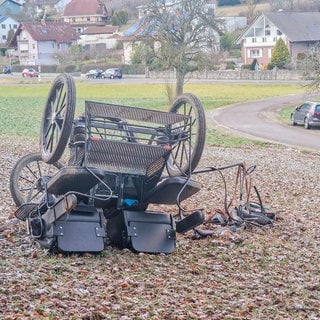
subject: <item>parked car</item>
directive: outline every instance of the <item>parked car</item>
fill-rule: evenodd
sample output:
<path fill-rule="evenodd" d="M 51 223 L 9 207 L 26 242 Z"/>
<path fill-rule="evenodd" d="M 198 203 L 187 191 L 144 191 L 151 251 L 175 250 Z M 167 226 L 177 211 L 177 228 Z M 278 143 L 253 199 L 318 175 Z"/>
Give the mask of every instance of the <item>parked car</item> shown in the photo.
<path fill-rule="evenodd" d="M 297 106 L 295 109 L 291 114 L 291 124 L 294 126 L 299 124 L 304 126 L 307 130 L 313 127 L 320 126 L 320 102 L 309 101 L 305 101 L 302 105 Z"/>
<path fill-rule="evenodd" d="M 39 74 L 35 69 L 31 68 L 26 68 L 28 69 L 24 69 L 22 72 L 22 76 L 25 77 L 38 77 L 39 75 Z"/>
<path fill-rule="evenodd" d="M 3 73 L 6 74 L 11 74 L 12 70 L 11 71 L 11 66 L 4 66 L 3 69 Z"/>
<path fill-rule="evenodd" d="M 87 79 L 91 78 L 93 79 L 102 78 L 102 76 L 103 70 L 99 69 L 92 69 L 91 71 L 90 69 L 88 73 L 86 73 L 86 78 L 89 78 Z"/>
<path fill-rule="evenodd" d="M 122 77 L 122 70 L 118 68 L 112 68 L 108 69 L 104 72 L 102 76 L 105 78 L 108 78 L 112 79 L 117 78 L 121 79 Z"/>

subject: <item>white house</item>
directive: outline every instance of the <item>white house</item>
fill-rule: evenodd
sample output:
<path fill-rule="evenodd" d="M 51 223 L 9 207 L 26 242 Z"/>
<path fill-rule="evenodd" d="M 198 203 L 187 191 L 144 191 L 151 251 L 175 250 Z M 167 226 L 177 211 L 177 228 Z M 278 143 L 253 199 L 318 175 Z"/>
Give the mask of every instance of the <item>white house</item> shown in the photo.
<path fill-rule="evenodd" d="M 282 38 L 288 48 L 292 58 L 295 60 L 299 53 L 306 53 L 311 51 L 320 41 L 320 12 L 275 12 L 271 13 L 265 13 L 259 16 L 244 32 L 237 40 L 237 44 L 241 44 L 242 50 L 242 59 L 244 64 L 251 64 L 255 58 L 261 64 L 267 65 L 271 60 L 274 47 L 278 39 Z"/>
<path fill-rule="evenodd" d="M 117 41 L 114 35 L 118 30 L 118 27 L 109 25 L 108 26 L 94 27 L 89 27 L 84 30 L 80 35 L 80 39 L 78 40 L 78 44 L 91 49 L 99 48 L 103 47 L 103 49 L 114 49 L 117 43 Z"/>
<path fill-rule="evenodd" d="M 19 22 L 16 20 L 10 17 L 0 16 L 0 46 L 2 46 L 6 44 L 8 39 L 8 32 L 11 30 L 16 31 L 19 25 Z"/>
<path fill-rule="evenodd" d="M 69 24 L 61 22 L 26 22 L 21 24 L 20 24 L 14 36 L 7 47 L 15 49 L 14 50 L 12 55 L 17 57 L 20 64 L 27 65 L 53 65 L 58 63 L 57 58 L 57 54 L 66 52 L 72 44 L 76 44 L 78 37 L 75 30 Z"/>

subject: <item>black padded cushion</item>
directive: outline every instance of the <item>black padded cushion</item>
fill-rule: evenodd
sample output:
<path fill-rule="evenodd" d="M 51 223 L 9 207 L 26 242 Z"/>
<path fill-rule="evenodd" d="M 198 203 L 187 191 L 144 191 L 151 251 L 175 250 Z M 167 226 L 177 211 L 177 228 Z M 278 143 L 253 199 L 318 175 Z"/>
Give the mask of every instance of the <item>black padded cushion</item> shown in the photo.
<path fill-rule="evenodd" d="M 61 168 L 48 182 L 47 185 L 47 192 L 51 194 L 60 195 L 64 194 L 71 191 L 75 192 L 86 193 L 94 186 L 99 183 L 99 179 L 104 179 L 104 172 L 100 170 L 92 167 L 89 171 L 86 167 L 76 166 L 69 166 Z M 90 173 L 91 170 L 94 174 Z"/>
<path fill-rule="evenodd" d="M 190 197 L 201 189 L 201 183 L 191 180 L 187 181 L 187 179 L 182 177 L 169 177 L 163 180 L 152 189 L 147 192 L 143 198 L 143 202 L 145 203 L 162 204 L 173 205 L 177 203 L 177 198 L 180 192 L 182 193 L 179 198 L 179 202 L 180 202 Z M 184 186 L 183 192 L 181 191 Z"/>

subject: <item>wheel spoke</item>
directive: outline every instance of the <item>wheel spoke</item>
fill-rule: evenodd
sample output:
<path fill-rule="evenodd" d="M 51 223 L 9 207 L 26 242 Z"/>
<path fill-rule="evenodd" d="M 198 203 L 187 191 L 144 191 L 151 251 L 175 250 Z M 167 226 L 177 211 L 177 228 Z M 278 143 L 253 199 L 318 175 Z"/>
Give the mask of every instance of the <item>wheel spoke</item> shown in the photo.
<path fill-rule="evenodd" d="M 75 108 L 75 85 L 71 76 L 67 74 L 62 74 L 56 78 L 52 86 L 46 106 L 42 122 L 41 139 L 41 153 L 43 160 L 47 163 L 51 164 L 59 160 L 62 155 L 70 137 Z"/>
<path fill-rule="evenodd" d="M 33 153 L 23 157 L 19 160 L 17 162 L 11 172 L 10 177 L 10 191 L 14 201 L 18 207 L 19 206 L 24 203 L 33 201 L 40 201 L 44 191 L 45 182 L 59 170 L 62 166 L 59 162 L 52 165 L 44 162 L 41 157 L 40 153 Z"/>
<path fill-rule="evenodd" d="M 175 175 L 188 174 L 194 170 L 200 160 L 205 141 L 205 132 L 206 128 L 204 111 L 201 103 L 193 94 L 184 94 L 176 98 L 171 107 L 170 111 L 191 117 L 184 123 L 184 128 L 191 127 L 190 136 L 188 134 L 188 139 L 181 140 L 175 147 L 174 151 L 174 156 L 171 157 L 167 163 L 168 173 L 171 175 Z"/>

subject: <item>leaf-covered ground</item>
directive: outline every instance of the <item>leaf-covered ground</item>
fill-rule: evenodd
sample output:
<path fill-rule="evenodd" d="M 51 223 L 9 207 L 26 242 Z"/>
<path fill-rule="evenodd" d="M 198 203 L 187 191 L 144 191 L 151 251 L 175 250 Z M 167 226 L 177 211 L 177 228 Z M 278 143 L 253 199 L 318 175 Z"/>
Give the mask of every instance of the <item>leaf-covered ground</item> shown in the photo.
<path fill-rule="evenodd" d="M 260 190 L 263 201 L 277 213 L 273 227 L 252 227 L 233 233 L 218 226 L 205 226 L 214 230 L 214 235 L 206 239 L 192 240 L 192 232 L 178 236 L 176 251 L 170 255 L 135 254 L 128 250 L 120 250 L 109 247 L 100 255 L 51 256 L 27 236 L 23 223 L 13 224 L 15 207 L 9 192 L 9 175 L 12 167 L 19 157 L 37 149 L 38 140 L 18 139 L 2 136 L 0 144 L 1 200 L 0 209 L 0 249 L 0 319 L 201 319 L 320 319 L 320 216 L 319 177 L 320 167 L 319 154 L 300 151 L 283 147 L 265 147 L 231 148 L 207 147 L 199 167 L 224 165 L 245 161 L 247 165 L 256 165 L 257 169 L 252 175 L 253 183 Z M 217 208 L 223 208 L 224 190 L 221 176 L 216 172 L 196 176 L 203 184 L 203 188 L 187 206 L 204 207 L 209 218 Z M 231 169 L 225 172 L 229 198 L 232 194 L 235 171 Z M 160 206 L 160 210 L 174 213 L 175 208 Z"/>

